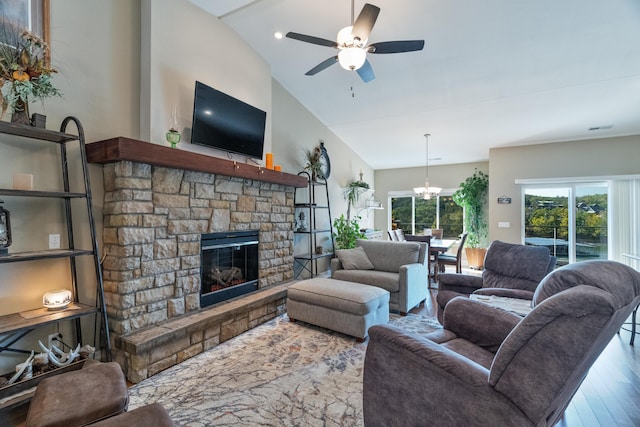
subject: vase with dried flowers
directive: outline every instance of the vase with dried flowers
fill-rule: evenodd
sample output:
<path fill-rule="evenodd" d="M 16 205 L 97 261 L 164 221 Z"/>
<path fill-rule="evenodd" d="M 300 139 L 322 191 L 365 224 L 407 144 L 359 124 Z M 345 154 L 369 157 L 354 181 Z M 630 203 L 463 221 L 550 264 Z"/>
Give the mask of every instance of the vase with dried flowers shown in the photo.
<path fill-rule="evenodd" d="M 311 178 L 314 182 L 319 176 L 322 176 L 320 159 L 322 151 L 320 144 L 312 149 L 304 149 L 303 148 L 306 162 L 303 169 L 304 170 L 311 174 Z"/>
<path fill-rule="evenodd" d="M 9 32 L 6 27 L 0 45 L 0 101 L 2 108 L 1 118 L 9 107 L 13 110 L 11 122 L 30 125 L 29 110 L 29 101 L 40 100 L 50 97 L 63 95 L 53 84 L 51 74 L 58 72 L 49 65 L 49 46 L 38 36 L 27 30 Z"/>

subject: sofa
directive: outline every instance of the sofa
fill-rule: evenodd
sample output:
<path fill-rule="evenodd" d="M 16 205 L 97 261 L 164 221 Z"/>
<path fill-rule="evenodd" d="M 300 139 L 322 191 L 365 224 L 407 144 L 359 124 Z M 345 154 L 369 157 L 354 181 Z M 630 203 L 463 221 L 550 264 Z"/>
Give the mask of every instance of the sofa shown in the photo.
<path fill-rule="evenodd" d="M 487 251 L 484 262 L 484 269 L 481 276 L 458 274 L 439 274 L 439 289 L 436 299 L 438 306 L 438 319 L 441 323 L 444 308 L 449 301 L 458 296 L 467 296 L 471 294 L 490 295 L 531 300 L 540 281 L 555 268 L 557 259 L 550 254 L 549 248 L 508 243 L 497 240 L 492 242 Z"/>
<path fill-rule="evenodd" d="M 335 279 L 375 286 L 387 290 L 390 294 L 389 309 L 400 312 L 404 316 L 413 308 L 425 301 L 428 293 L 428 244 L 417 242 L 394 242 L 377 240 L 373 241 L 358 239 L 356 243 L 356 249 L 336 250 L 336 257 L 331 260 L 331 277 Z"/>
<path fill-rule="evenodd" d="M 640 272 L 615 261 L 593 260 L 567 265 L 546 276 L 536 289 L 533 299 L 533 310 L 523 318 L 507 311 L 463 297 L 454 298 L 445 308 L 443 329 L 421 336 L 387 325 L 374 326 L 369 330 L 370 340 L 365 355 L 363 390 L 363 407 L 364 423 L 366 427 L 401 425 L 406 426 L 552 426 L 556 424 L 593 364 L 640 301 Z"/>

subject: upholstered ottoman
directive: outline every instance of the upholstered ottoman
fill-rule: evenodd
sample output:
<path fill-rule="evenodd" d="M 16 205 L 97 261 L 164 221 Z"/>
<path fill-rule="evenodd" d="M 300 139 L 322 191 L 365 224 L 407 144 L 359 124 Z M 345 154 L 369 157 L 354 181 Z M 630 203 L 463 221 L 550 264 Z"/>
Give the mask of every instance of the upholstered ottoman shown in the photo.
<path fill-rule="evenodd" d="M 292 322 L 298 320 L 356 337 L 359 341 L 363 341 L 368 335 L 369 327 L 378 324 L 387 323 L 389 319 L 389 292 L 381 288 L 362 284 L 327 278 L 312 278 L 294 284 L 288 287 L 287 313 Z"/>

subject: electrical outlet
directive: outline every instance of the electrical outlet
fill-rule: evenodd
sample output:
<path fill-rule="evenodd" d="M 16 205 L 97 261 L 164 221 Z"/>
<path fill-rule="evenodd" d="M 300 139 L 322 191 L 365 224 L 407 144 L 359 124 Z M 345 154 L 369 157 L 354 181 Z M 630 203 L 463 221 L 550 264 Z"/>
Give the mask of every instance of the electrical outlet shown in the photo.
<path fill-rule="evenodd" d="M 60 249 L 60 234 L 49 234 L 49 249 Z"/>

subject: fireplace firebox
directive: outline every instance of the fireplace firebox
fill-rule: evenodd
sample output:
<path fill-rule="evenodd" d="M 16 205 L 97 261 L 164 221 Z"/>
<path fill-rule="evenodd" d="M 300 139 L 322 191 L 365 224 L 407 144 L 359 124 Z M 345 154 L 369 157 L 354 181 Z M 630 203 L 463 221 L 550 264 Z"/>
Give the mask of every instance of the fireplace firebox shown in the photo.
<path fill-rule="evenodd" d="M 202 234 L 201 239 L 201 282 L 200 305 L 204 307 L 254 291 L 258 289 L 258 255 L 259 233 L 258 229 L 248 231 L 237 231 Z"/>

